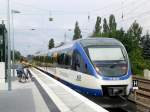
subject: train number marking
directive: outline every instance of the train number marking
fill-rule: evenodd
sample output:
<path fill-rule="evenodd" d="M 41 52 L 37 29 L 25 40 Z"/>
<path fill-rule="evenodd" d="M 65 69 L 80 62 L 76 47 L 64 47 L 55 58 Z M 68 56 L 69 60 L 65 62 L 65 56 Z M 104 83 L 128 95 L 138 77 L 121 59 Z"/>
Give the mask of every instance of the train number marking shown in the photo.
<path fill-rule="evenodd" d="M 79 81 L 81 81 L 81 75 L 77 75 L 77 76 L 76 80 Z"/>

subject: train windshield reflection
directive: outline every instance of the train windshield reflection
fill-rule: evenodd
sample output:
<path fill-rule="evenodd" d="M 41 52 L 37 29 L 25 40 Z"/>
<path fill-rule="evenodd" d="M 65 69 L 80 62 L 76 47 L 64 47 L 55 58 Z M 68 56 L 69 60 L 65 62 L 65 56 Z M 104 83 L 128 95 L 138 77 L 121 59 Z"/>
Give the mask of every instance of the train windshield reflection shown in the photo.
<path fill-rule="evenodd" d="M 114 61 L 121 60 L 125 60 L 122 52 L 121 48 L 117 47 L 113 48 L 104 48 L 98 47 L 100 48 L 90 47 L 92 48 L 88 48 L 89 54 L 90 57 L 92 61 Z"/>

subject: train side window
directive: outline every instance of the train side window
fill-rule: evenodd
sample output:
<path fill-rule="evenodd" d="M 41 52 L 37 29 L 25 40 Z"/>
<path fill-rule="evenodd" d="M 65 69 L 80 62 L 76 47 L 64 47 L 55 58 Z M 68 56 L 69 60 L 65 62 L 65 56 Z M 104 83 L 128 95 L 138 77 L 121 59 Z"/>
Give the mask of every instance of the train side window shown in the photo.
<path fill-rule="evenodd" d="M 62 63 L 62 54 L 60 54 L 62 53 L 58 54 L 57 61 L 57 62 L 60 66 Z"/>
<path fill-rule="evenodd" d="M 70 65 L 71 61 L 71 58 L 69 54 L 65 54 L 65 60 L 64 58 L 65 62 L 65 65 Z"/>

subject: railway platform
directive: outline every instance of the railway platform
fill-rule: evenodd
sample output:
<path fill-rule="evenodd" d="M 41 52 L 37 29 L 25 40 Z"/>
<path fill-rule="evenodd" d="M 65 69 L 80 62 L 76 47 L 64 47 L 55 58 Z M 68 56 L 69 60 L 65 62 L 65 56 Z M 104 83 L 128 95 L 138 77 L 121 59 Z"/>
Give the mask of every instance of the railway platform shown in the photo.
<path fill-rule="evenodd" d="M 0 111 L 5 112 L 84 112 L 82 111 L 91 112 L 108 112 L 108 111 L 98 105 L 94 103 L 67 87 L 62 84 L 54 79 L 53 79 L 42 72 L 36 69 L 32 68 L 30 70 L 33 76 L 32 80 L 28 80 L 27 82 L 23 83 L 18 82 L 17 78 L 16 77 L 12 78 L 12 90 L 10 91 L 7 90 L 7 86 L 6 85 L 0 88 Z"/>
<path fill-rule="evenodd" d="M 10 91 L 7 90 L 7 85 L 1 86 L 0 91 L 0 111 L 3 112 L 49 112 L 49 110 L 39 91 L 34 82 L 30 80 L 25 83 L 19 83 L 16 77 L 13 77 L 12 80 L 12 90 Z"/>

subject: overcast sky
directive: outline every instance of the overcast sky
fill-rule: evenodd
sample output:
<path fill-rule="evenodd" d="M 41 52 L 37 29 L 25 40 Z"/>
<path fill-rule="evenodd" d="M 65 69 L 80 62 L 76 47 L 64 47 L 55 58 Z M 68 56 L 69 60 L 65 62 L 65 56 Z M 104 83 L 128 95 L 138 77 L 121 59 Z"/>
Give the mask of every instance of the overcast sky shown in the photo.
<path fill-rule="evenodd" d="M 49 38 L 54 38 L 55 42 L 58 43 L 64 41 L 64 34 L 66 33 L 67 42 L 72 40 L 74 26 L 76 21 L 78 21 L 84 38 L 88 35 L 93 31 L 97 15 L 103 18 L 105 17 L 108 18 L 111 13 L 115 15 L 118 28 L 123 26 L 125 30 L 129 27 L 134 20 L 137 20 L 143 28 L 144 32 L 150 29 L 150 0 L 11 0 L 11 9 L 17 10 L 21 12 L 20 14 L 13 14 L 14 20 L 15 47 L 15 49 L 19 50 L 23 55 L 33 54 L 38 51 L 47 50 L 48 42 Z M 6 0 L 0 0 L 0 19 L 7 19 L 6 13 L 7 9 L 6 7 L 7 5 Z M 54 20 L 50 22 L 48 17 L 52 17 Z M 122 21 L 121 17 L 123 11 L 124 18 Z M 88 14 L 91 17 L 88 21 Z M 68 31 L 68 29 L 72 29 L 72 31 Z M 34 28 L 36 30 L 30 30 Z"/>

